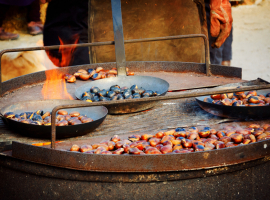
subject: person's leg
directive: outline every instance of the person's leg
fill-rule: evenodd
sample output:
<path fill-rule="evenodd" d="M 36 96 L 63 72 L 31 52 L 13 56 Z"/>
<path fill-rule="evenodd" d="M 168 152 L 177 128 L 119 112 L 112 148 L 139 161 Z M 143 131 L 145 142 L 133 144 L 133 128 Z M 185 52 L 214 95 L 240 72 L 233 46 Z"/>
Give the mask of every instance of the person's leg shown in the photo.
<path fill-rule="evenodd" d="M 87 32 L 88 4 L 88 0 L 72 1 L 74 0 L 59 0 L 55 1 L 51 1 L 48 6 L 46 16 L 46 21 L 44 27 L 43 36 L 44 46 L 55 45 L 60 45 L 59 37 L 65 44 L 71 44 L 75 42 L 75 37 L 78 35 L 79 39 L 78 43 L 83 43 L 88 42 Z M 84 47 L 82 48 L 78 48 L 74 51 L 72 60 L 69 64 L 70 66 L 74 65 L 89 64 L 89 60 L 88 47 Z M 51 59 L 56 58 L 61 61 L 61 54 L 56 50 L 50 50 L 52 51 L 47 51 L 47 53 Z"/>
<path fill-rule="evenodd" d="M 233 34 L 233 27 L 229 36 L 224 43 L 224 46 L 222 54 L 222 65 L 229 66 L 231 65 L 232 55 L 232 50 Z"/>
<path fill-rule="evenodd" d="M 31 35 L 43 34 L 42 33 L 43 25 L 40 19 L 40 5 L 39 0 L 35 0 L 28 6 L 27 7 L 27 14 L 28 30 Z"/>
<path fill-rule="evenodd" d="M 18 39 L 19 35 L 20 34 L 8 33 L 10 32 L 5 32 L 2 26 L 3 24 L 3 22 L 5 18 L 6 13 L 9 8 L 9 5 L 1 4 L 0 5 L 0 40 L 11 40 Z"/>

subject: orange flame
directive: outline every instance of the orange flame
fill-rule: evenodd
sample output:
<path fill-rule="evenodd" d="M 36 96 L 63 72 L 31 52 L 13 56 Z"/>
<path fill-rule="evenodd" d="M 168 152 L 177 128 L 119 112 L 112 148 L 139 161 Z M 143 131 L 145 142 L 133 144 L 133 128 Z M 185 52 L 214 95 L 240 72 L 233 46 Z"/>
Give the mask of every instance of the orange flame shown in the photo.
<path fill-rule="evenodd" d="M 53 69 L 55 70 L 51 70 L 45 71 L 46 76 L 46 80 L 43 86 L 42 90 L 42 94 L 44 99 L 68 99 L 73 100 L 74 98 L 67 92 L 66 83 L 65 79 L 63 78 L 64 74 L 64 73 L 57 69 Z M 60 45 L 59 52 L 61 56 L 61 58 L 55 58 L 54 56 L 50 55 L 50 51 L 46 52 L 48 56 L 55 66 L 62 67 L 69 66 L 72 58 L 72 56 L 75 50 L 75 47 L 67 48 L 65 48 L 61 45 L 64 45 L 64 43 L 59 37 Z M 78 43 L 79 38 L 77 35 L 75 41 L 74 45 Z"/>

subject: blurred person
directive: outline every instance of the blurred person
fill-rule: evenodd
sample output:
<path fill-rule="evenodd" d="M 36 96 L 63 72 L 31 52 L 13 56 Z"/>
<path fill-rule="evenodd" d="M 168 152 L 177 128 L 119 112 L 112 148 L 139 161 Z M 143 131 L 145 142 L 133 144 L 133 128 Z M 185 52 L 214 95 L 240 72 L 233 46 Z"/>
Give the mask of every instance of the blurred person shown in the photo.
<path fill-rule="evenodd" d="M 50 0 L 52 1 L 45 0 L 41 0 L 42 4 L 43 3 L 49 2 L 47 9 L 46 16 L 46 20 L 44 26 L 43 34 L 43 38 L 44 46 L 60 45 L 60 40 L 63 41 L 63 44 L 73 44 L 77 42 L 80 43 L 88 43 L 88 0 L 82 0 L 78 1 L 70 0 Z M 76 48 L 72 55 L 71 61 L 68 65 L 70 66 L 75 65 L 89 64 L 89 51 L 88 47 L 79 47 L 81 48 Z M 61 63 L 62 55 L 58 50 L 50 50 L 46 52 L 50 59 L 57 67 L 63 67 L 58 65 Z"/>
<path fill-rule="evenodd" d="M 5 31 L 2 26 L 7 12 L 10 6 L 27 6 L 27 12 L 28 32 L 29 34 L 34 35 L 42 34 L 43 25 L 40 19 L 40 7 L 39 0 L 0 0 L 0 40 L 14 40 L 19 38 L 19 34 L 12 33 L 8 32 Z"/>
<path fill-rule="evenodd" d="M 232 24 L 231 5 L 229 0 L 205 0 L 205 7 L 207 20 L 208 32 L 210 59 L 211 64 L 214 64 L 230 66 L 230 62 L 232 58 L 232 43 L 233 39 L 232 30 Z"/>

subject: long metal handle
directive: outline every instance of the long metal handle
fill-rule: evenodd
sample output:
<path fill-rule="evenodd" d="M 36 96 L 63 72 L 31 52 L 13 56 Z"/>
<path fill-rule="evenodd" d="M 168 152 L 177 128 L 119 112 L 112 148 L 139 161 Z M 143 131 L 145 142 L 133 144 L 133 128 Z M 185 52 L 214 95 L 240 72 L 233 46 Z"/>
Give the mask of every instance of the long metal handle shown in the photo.
<path fill-rule="evenodd" d="M 132 103 L 147 102 L 152 101 L 169 100 L 194 97 L 210 95 L 216 94 L 231 93 L 244 91 L 257 90 L 264 89 L 268 89 L 270 88 L 270 84 L 266 84 L 268 85 L 247 86 L 241 88 L 235 87 L 222 89 L 218 88 L 213 89 L 201 90 L 190 92 L 182 92 L 181 94 L 164 96 L 153 97 L 136 99 L 128 99 L 119 101 L 119 100 L 114 101 L 92 102 L 91 103 L 83 102 L 79 104 L 75 104 L 65 105 L 56 106 L 52 111 L 51 119 L 51 148 L 55 149 L 56 133 L 56 114 L 58 110 L 66 108 L 75 108 L 82 107 L 101 106 L 116 105 L 127 103 Z"/>
<path fill-rule="evenodd" d="M 121 4 L 121 0 L 111 0 L 112 13 L 114 34 L 115 46 L 116 65 L 117 67 L 118 76 L 126 76 L 126 64 L 125 49 L 124 44 L 123 25 L 122 21 Z"/>

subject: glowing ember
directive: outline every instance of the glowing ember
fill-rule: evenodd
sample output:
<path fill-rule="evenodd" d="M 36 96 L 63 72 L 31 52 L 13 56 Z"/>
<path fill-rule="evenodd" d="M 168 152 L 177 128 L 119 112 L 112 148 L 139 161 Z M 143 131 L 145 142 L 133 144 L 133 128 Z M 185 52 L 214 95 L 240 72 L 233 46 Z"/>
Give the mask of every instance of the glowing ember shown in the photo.
<path fill-rule="evenodd" d="M 45 71 L 46 75 L 46 80 L 43 86 L 42 90 L 42 94 L 44 99 L 68 99 L 73 100 L 74 98 L 67 92 L 65 79 L 63 78 L 64 72 L 63 74 L 60 70 L 54 69 L 55 70 L 51 70 Z M 71 61 L 75 48 L 64 48 L 60 46 L 64 45 L 63 41 L 59 38 L 60 42 L 60 45 L 59 52 L 61 56 L 60 58 L 56 58 L 52 56 L 49 52 L 46 52 L 53 64 L 59 67 L 64 67 L 69 65 Z M 77 44 L 79 39 L 77 35 L 74 44 Z"/>

